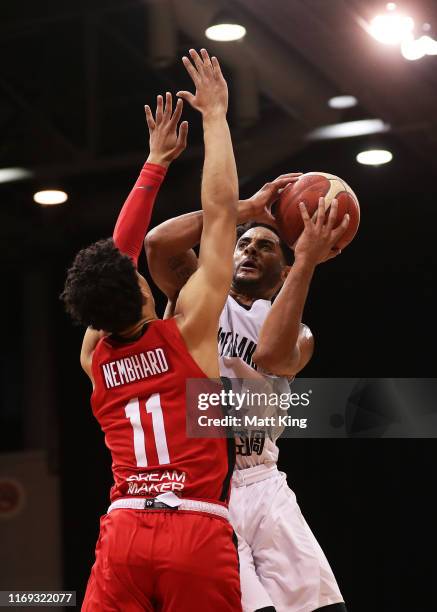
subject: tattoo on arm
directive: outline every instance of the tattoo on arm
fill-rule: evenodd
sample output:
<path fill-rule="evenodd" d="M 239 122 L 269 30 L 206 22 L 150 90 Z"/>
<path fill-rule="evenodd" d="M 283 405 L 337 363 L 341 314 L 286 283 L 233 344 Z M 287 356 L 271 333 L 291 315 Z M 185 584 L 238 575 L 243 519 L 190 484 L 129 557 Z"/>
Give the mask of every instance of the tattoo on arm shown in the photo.
<path fill-rule="evenodd" d="M 185 284 L 192 274 L 193 272 L 189 265 L 187 265 L 184 255 L 176 255 L 178 256 L 173 256 L 168 259 L 168 264 L 169 268 L 174 275 L 174 276 L 181 285 Z"/>

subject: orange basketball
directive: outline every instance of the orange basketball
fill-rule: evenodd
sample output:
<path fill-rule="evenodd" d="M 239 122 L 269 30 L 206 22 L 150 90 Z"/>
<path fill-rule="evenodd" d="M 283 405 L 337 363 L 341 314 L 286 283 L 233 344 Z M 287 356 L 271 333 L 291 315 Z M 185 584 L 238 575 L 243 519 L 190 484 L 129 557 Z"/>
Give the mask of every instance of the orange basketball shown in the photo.
<path fill-rule="evenodd" d="M 339 225 L 347 212 L 350 216 L 348 228 L 335 247 L 343 250 L 351 241 L 357 232 L 360 220 L 360 209 L 358 200 L 355 194 L 348 184 L 339 177 L 323 172 L 311 172 L 301 175 L 299 179 L 282 193 L 274 213 L 280 235 L 290 246 L 294 244 L 303 230 L 304 226 L 299 207 L 299 202 L 304 202 L 311 217 L 317 209 L 319 198 L 324 197 L 328 208 L 334 198 L 338 200 L 338 210 L 335 228 Z"/>

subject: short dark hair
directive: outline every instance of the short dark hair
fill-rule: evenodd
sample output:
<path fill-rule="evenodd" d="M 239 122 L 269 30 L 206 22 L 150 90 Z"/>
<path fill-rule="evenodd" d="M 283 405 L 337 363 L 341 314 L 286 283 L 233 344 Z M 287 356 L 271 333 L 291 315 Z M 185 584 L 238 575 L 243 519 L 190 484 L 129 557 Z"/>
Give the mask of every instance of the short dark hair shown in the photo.
<path fill-rule="evenodd" d="M 280 247 L 284 257 L 285 261 L 288 266 L 292 265 L 294 262 L 294 252 L 281 237 L 278 232 L 275 228 L 267 224 L 260 222 L 253 221 L 237 226 L 237 242 L 241 236 L 249 230 L 256 227 L 263 227 L 268 229 L 279 237 L 279 241 Z"/>
<path fill-rule="evenodd" d="M 118 333 L 140 320 L 143 302 L 143 297 L 139 286 L 135 267 L 131 259 L 116 248 L 112 239 L 105 239 L 97 242 L 79 252 L 76 256 L 72 265 L 68 271 L 63 293 L 59 297 L 64 303 L 66 311 L 72 318 L 77 323 L 114 333 Z"/>

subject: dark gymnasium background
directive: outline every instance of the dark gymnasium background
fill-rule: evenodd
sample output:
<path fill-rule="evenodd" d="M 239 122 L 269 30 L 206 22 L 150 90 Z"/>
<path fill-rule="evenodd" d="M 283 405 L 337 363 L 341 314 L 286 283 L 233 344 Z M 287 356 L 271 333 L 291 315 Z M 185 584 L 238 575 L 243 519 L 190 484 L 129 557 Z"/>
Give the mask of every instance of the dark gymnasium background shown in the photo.
<path fill-rule="evenodd" d="M 267 181 L 284 172 L 322 170 L 339 175 L 351 184 L 360 199 L 362 220 L 357 237 L 339 258 L 317 268 L 304 316 L 315 336 L 317 350 L 304 375 L 314 377 L 434 377 L 436 341 L 435 267 L 437 262 L 437 55 L 408 62 L 397 47 L 380 44 L 365 31 L 362 23 L 387 10 L 384 2 L 357 0 L 218 0 L 67 2 L 50 0 L 43 3 L 2 3 L 0 42 L 0 177 L 4 168 L 24 168 L 28 178 L 0 183 L 0 219 L 2 270 L 1 314 L 2 338 L 0 442 L 0 589 L 72 589 L 82 597 L 93 559 L 99 516 L 105 512 L 111 480 L 109 457 L 89 405 L 90 386 L 78 363 L 82 330 L 71 326 L 58 300 L 67 268 L 78 249 L 111 234 L 115 219 L 149 151 L 143 104 L 154 105 L 156 94 L 192 88 L 179 59 L 191 47 L 205 47 L 220 58 L 230 89 L 230 117 L 240 178 L 241 197 L 248 197 Z M 435 543 L 436 440 L 432 439 L 353 439 L 283 439 L 280 461 L 304 513 L 331 562 L 351 612 L 426 611 L 437 609 L 435 557 L 430 561 Z M 153 223 L 200 207 L 199 192 L 203 150 L 200 117 L 185 108 L 190 125 L 188 150 L 172 165 L 155 207 Z M 320 126 L 364 119 L 380 119 L 391 127 L 372 135 L 311 141 L 307 135 Z M 243 42 L 209 42 L 203 33 L 222 7 L 248 29 Z M 437 33 L 437 3 L 432 0 L 398 2 L 398 9 L 414 18 L 418 35 L 424 22 L 430 24 L 429 34 Z M 368 148 L 390 149 L 394 159 L 384 166 L 358 165 L 355 155 Z M 33 201 L 34 191 L 56 187 L 69 193 L 66 204 L 42 207 Z M 326 102 L 340 93 L 356 96 L 359 104 L 346 110 L 331 109 Z M 156 291 L 159 314 L 165 303 Z"/>

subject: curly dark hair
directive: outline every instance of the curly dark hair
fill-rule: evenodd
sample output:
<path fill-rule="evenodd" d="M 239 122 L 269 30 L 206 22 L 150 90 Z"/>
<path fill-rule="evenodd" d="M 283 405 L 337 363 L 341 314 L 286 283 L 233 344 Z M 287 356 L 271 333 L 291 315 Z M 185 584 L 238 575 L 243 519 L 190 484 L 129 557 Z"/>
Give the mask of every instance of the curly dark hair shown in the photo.
<path fill-rule="evenodd" d="M 275 228 L 267 224 L 259 222 L 253 221 L 237 226 L 237 242 L 241 236 L 249 230 L 256 227 L 264 227 L 268 229 L 274 233 L 279 237 L 280 241 L 280 247 L 287 265 L 290 266 L 294 263 L 294 252 L 281 237 L 278 232 Z"/>
<path fill-rule="evenodd" d="M 119 251 L 111 238 L 99 241 L 82 250 L 77 254 L 73 263 L 68 271 L 63 293 L 59 297 L 64 303 L 66 311 L 76 323 L 113 333 L 118 333 L 137 322 L 141 317 L 143 298 L 139 285 L 135 267 L 131 259 Z"/>

